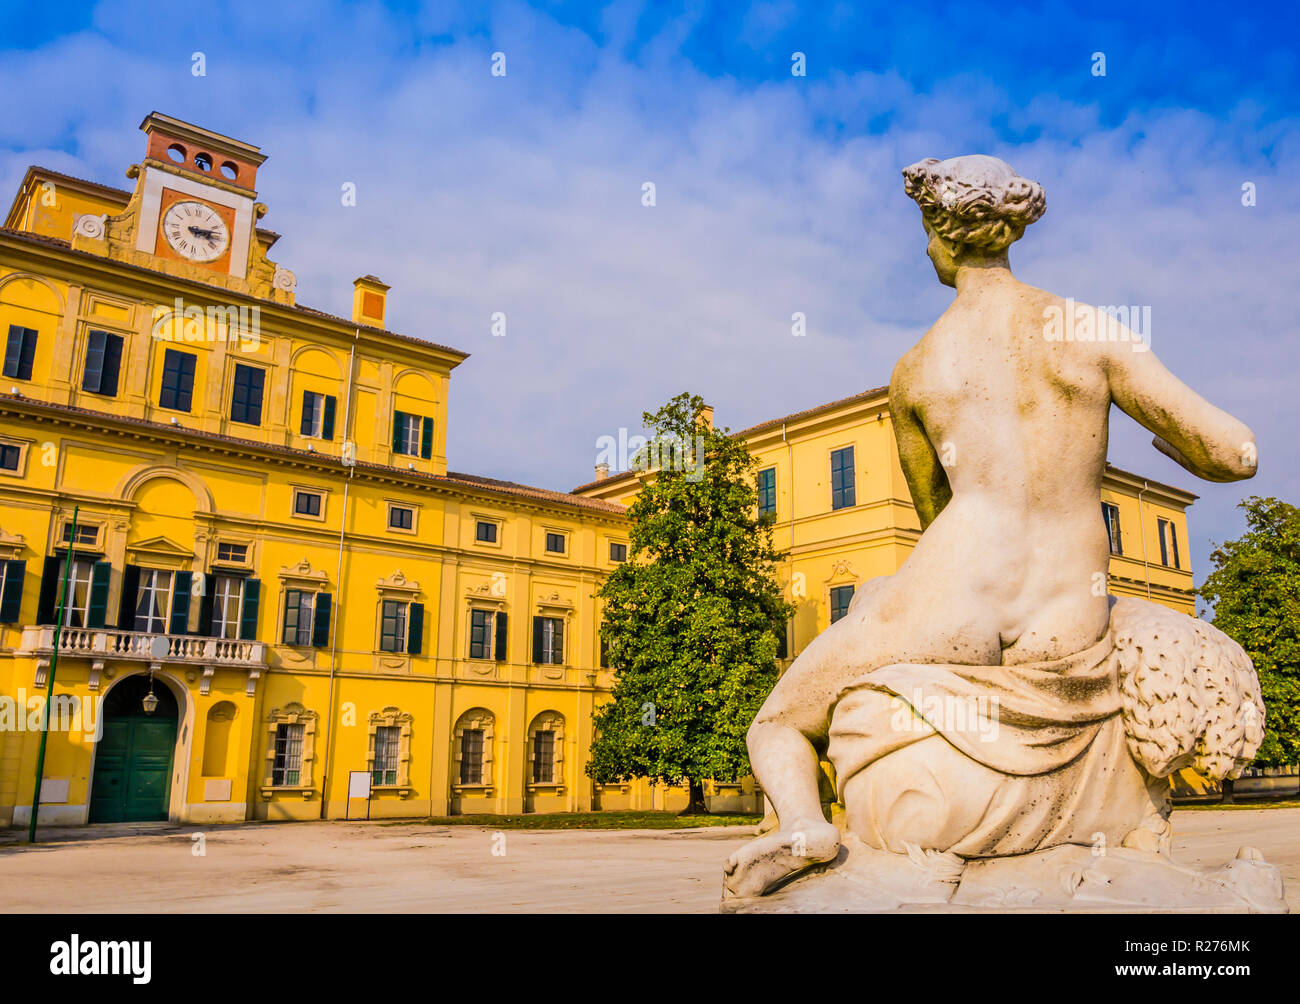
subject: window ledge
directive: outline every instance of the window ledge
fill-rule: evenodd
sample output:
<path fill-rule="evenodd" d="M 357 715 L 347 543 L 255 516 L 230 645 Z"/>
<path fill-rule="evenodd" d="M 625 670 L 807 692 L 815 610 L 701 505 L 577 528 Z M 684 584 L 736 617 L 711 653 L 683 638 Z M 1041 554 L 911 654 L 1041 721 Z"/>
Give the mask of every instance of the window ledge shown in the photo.
<path fill-rule="evenodd" d="M 264 799 L 270 799 L 277 795 L 299 795 L 305 800 L 310 800 L 315 794 L 314 786 L 274 786 L 262 785 L 261 794 Z"/>
<path fill-rule="evenodd" d="M 473 784 L 452 784 L 453 791 L 486 796 L 492 795 L 495 785 Z"/>
<path fill-rule="evenodd" d="M 531 782 L 526 785 L 528 790 L 540 790 L 546 793 L 563 794 L 565 787 L 564 783 L 550 782 Z"/>
<path fill-rule="evenodd" d="M 371 785 L 371 793 L 396 793 L 402 798 L 408 797 L 414 789 L 408 784 L 403 785 L 393 784 L 391 785 Z"/>

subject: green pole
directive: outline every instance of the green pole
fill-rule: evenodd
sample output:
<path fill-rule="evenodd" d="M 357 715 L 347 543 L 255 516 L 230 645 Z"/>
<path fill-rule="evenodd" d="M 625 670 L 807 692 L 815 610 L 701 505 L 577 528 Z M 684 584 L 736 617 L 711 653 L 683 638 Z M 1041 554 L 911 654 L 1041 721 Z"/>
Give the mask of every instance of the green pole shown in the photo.
<path fill-rule="evenodd" d="M 51 662 L 47 675 L 46 694 L 31 810 L 28 838 L 28 844 L 35 842 L 39 801 L 47 744 L 54 681 L 59 652 L 61 629 L 64 623 L 68 584 L 73 568 L 73 548 L 75 543 L 79 505 L 74 508 L 64 573 L 61 582 L 60 595 L 53 639 Z"/>

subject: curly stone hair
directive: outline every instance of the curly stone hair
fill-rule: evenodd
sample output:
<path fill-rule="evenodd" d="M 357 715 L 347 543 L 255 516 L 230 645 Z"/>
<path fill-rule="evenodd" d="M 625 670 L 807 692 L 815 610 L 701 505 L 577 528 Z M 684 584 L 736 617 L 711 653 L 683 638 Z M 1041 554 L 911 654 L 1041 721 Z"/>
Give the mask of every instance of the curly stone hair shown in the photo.
<path fill-rule="evenodd" d="M 1026 227 L 1039 219 L 1045 211 L 1045 192 L 1039 184 L 1016 174 L 1010 166 L 1000 159 L 983 155 L 968 155 L 941 161 L 930 157 L 903 169 L 906 194 L 917 203 L 927 224 L 945 240 L 990 253 L 1001 252 L 1022 236 Z"/>
<path fill-rule="evenodd" d="M 1235 778 L 1251 763 L 1264 737 L 1265 711 L 1256 674 L 1248 656 L 1236 642 L 1208 623 L 1152 603 L 1120 598 L 1112 610 L 1111 623 L 1118 682 L 1129 749 L 1136 760 L 1154 777 L 1163 777 L 1188 766 L 1210 779 Z"/>

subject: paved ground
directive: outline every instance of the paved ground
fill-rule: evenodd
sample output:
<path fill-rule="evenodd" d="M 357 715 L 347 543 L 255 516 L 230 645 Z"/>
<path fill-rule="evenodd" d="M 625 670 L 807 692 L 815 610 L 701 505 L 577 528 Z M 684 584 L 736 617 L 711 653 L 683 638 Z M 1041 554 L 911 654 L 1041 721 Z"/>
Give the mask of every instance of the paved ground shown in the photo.
<path fill-rule="evenodd" d="M 660 831 L 504 831 L 505 855 L 495 855 L 492 829 L 463 826 L 334 822 L 254 824 L 202 829 L 158 824 L 41 831 L 46 843 L 28 848 L 17 831 L 0 831 L 0 912 L 278 912 L 301 911 L 386 912 L 421 911 L 714 912 L 720 895 L 720 862 L 747 839 L 749 828 Z M 1284 872 L 1291 909 L 1300 913 L 1300 809 L 1176 812 L 1175 855 L 1180 862 L 1210 866 L 1231 860 L 1242 843 L 1256 846 Z M 205 834 L 204 856 L 194 855 L 196 831 Z"/>

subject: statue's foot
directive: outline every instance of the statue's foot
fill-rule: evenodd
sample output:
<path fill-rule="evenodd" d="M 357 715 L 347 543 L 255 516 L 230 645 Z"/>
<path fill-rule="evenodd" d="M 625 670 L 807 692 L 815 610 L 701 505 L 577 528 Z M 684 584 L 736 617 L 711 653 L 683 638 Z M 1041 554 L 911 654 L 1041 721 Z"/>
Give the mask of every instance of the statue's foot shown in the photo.
<path fill-rule="evenodd" d="M 822 819 L 797 823 L 752 841 L 733 854 L 724 865 L 724 898 L 748 898 L 760 896 L 792 876 L 836 857 L 840 846 L 840 831 L 830 823 Z"/>

